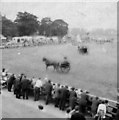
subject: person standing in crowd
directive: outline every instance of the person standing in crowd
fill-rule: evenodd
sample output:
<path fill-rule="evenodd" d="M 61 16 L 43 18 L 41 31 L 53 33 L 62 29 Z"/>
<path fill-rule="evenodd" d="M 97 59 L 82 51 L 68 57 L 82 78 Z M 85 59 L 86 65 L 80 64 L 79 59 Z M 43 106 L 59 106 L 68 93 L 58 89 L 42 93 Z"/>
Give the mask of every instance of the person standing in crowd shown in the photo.
<path fill-rule="evenodd" d="M 91 110 L 92 101 L 93 97 L 89 96 L 88 97 L 87 101 L 86 112 L 91 115 L 92 115 Z"/>
<path fill-rule="evenodd" d="M 76 88 L 72 87 L 69 95 L 69 104 L 71 108 L 72 111 L 75 107 L 76 102 L 77 98 L 77 93 L 76 95 L 75 89 Z"/>
<path fill-rule="evenodd" d="M 37 80 L 39 80 L 33 76 L 31 80 L 32 82 L 32 87 L 33 89 L 35 85 Z"/>
<path fill-rule="evenodd" d="M 21 75 L 19 76 L 18 77 L 15 81 L 14 84 L 14 94 L 16 94 L 16 98 L 20 99 L 21 95 L 21 83 L 20 79 Z"/>
<path fill-rule="evenodd" d="M 8 91 L 11 92 L 12 87 L 13 83 L 14 85 L 15 77 L 13 73 L 8 80 L 8 84 L 7 82 L 8 86 Z"/>
<path fill-rule="evenodd" d="M 60 96 L 61 91 L 60 90 L 60 84 L 57 84 L 57 85 L 54 91 L 55 92 L 54 95 L 55 103 L 55 107 L 58 107 L 59 106 Z"/>
<path fill-rule="evenodd" d="M 97 111 L 97 113 L 95 117 L 96 120 L 98 118 L 105 119 L 106 117 L 107 105 L 107 104 L 108 103 L 103 100 L 101 104 L 99 104 Z"/>
<path fill-rule="evenodd" d="M 86 108 L 87 104 L 88 96 L 86 92 L 82 92 L 81 97 L 79 100 L 79 106 L 82 113 L 85 113 L 86 112 Z"/>
<path fill-rule="evenodd" d="M 40 77 L 36 82 L 34 86 L 34 101 L 35 101 L 39 100 L 40 90 L 41 92 L 42 82 Z"/>
<path fill-rule="evenodd" d="M 24 76 L 23 72 L 22 74 L 20 74 L 16 80 L 14 82 L 14 94 L 16 94 L 16 91 L 18 95 L 16 95 L 17 97 L 15 98 L 20 98 L 17 96 L 21 96 L 22 92 L 21 94 L 21 82 Z"/>
<path fill-rule="evenodd" d="M 75 109 L 76 110 L 72 113 L 71 118 L 70 120 L 86 120 L 85 116 L 82 114 L 79 108 L 79 106 L 76 106 Z"/>
<path fill-rule="evenodd" d="M 48 80 L 48 79 L 49 78 L 45 77 L 42 82 L 43 88 L 45 88 L 46 83 L 47 85 Z"/>
<path fill-rule="evenodd" d="M 21 82 L 21 87 L 23 99 L 26 99 L 24 98 L 28 99 L 30 86 L 31 82 L 27 79 L 25 75 L 24 76 L 24 77 L 22 81 Z"/>
<path fill-rule="evenodd" d="M 6 75 L 6 69 L 4 67 L 2 70 L 2 78 L 3 80 Z"/>
<path fill-rule="evenodd" d="M 59 108 L 60 110 L 64 110 L 65 108 L 66 103 L 69 98 L 69 93 L 68 86 L 63 87 L 61 88 L 60 101 Z"/>
<path fill-rule="evenodd" d="M 23 72 L 22 74 L 21 72 L 20 78 L 20 82 L 21 82 L 24 76 Z"/>
<path fill-rule="evenodd" d="M 0 82 L 2 86 L 7 86 L 8 74 L 5 68 L 3 68 L 2 71 L 2 80 Z"/>
<path fill-rule="evenodd" d="M 97 110 L 99 103 L 100 105 L 99 99 L 100 98 L 96 97 L 92 100 L 92 103 L 91 108 L 92 116 L 96 115 Z"/>
<path fill-rule="evenodd" d="M 51 83 L 51 80 L 48 80 L 48 82 L 46 82 L 44 87 L 46 96 L 46 101 L 45 103 L 47 106 L 52 97 L 52 93 L 53 87 Z"/>
<path fill-rule="evenodd" d="M 117 105 L 117 110 L 115 118 L 115 120 L 119 120 L 119 105 Z"/>

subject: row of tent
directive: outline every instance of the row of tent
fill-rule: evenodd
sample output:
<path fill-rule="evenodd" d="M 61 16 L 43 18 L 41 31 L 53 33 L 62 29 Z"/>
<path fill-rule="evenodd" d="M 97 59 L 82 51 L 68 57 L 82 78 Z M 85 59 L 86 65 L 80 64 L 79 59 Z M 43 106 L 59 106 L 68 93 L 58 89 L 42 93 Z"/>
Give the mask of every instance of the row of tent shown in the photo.
<path fill-rule="evenodd" d="M 11 41 L 6 44 L 8 44 L 12 43 L 10 44 L 14 43 L 18 43 L 31 42 L 29 43 L 38 42 L 45 42 L 43 43 L 51 41 L 52 42 L 58 42 L 58 37 L 52 37 L 38 36 L 23 36 L 19 37 L 13 37 Z"/>
<path fill-rule="evenodd" d="M 65 41 L 65 37 L 62 39 L 56 36 L 49 37 L 43 36 L 21 36 L 19 37 L 14 37 L 8 40 L 7 37 L 5 40 L 5 38 L 0 41 L 2 41 L 0 45 L 0 48 L 9 48 L 20 47 L 33 46 L 49 44 L 59 44 L 59 42 L 64 43 Z"/>
<path fill-rule="evenodd" d="M 15 37 L 11 38 L 11 39 L 8 43 L 7 41 L 8 46 L 10 44 L 21 43 L 26 42 L 26 41 L 31 43 L 35 42 L 36 43 L 41 43 L 39 42 L 44 43 L 52 43 L 50 42 L 58 43 L 60 38 L 56 36 L 49 37 L 43 36 L 23 36 L 19 37 Z M 83 37 L 79 35 L 76 36 L 74 41 L 76 41 L 80 43 L 82 43 L 85 39 L 86 41 L 89 40 L 97 42 L 111 42 L 114 40 L 112 39 L 107 38 L 103 37 L 105 38 L 99 37 L 94 37 L 92 36 L 88 37 L 84 36 L 86 37 L 83 36 Z M 7 38 L 1 34 L 0 33 L 0 38 L 3 43 L 7 40 Z M 63 40 L 61 41 L 66 42 L 68 38 L 68 35 L 67 35 L 61 39 Z M 69 38 L 74 39 L 74 37 L 72 36 Z"/>

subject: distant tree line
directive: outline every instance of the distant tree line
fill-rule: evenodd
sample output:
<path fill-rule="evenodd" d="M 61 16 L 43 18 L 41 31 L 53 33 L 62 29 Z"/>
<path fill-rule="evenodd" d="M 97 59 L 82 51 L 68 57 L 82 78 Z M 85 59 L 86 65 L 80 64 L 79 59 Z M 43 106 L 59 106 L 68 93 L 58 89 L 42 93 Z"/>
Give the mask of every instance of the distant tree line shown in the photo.
<path fill-rule="evenodd" d="M 53 21 L 48 17 L 42 18 L 42 20 L 40 21 L 38 21 L 38 17 L 30 13 L 26 12 L 18 12 L 16 19 L 13 21 L 12 21 L 4 16 L 2 16 L 2 34 L 6 37 L 22 36 L 31 35 L 37 34 L 38 35 L 53 36 L 57 36 L 62 37 L 66 35 L 68 31 L 68 25 L 65 21 L 61 19 L 57 19 Z"/>

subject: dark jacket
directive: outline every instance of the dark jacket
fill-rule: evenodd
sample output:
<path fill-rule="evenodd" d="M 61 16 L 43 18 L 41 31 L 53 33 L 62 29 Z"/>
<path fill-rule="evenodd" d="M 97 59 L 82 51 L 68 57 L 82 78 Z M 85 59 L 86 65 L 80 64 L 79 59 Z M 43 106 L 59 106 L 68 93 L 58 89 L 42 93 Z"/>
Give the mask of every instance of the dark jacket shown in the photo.
<path fill-rule="evenodd" d="M 24 89 L 29 89 L 30 87 L 30 81 L 27 79 L 23 79 L 21 82 L 21 88 Z"/>
<path fill-rule="evenodd" d="M 52 90 L 53 88 L 51 83 L 46 83 L 45 86 L 45 92 L 46 94 L 50 94 L 51 96 Z"/>
<path fill-rule="evenodd" d="M 64 87 L 65 88 L 61 88 L 60 91 L 61 91 L 60 98 L 63 99 L 68 99 L 69 97 L 69 90 Z"/>
<path fill-rule="evenodd" d="M 79 104 L 84 105 L 86 106 L 87 104 L 88 95 L 86 93 L 82 93 L 81 96 L 81 98 L 79 100 Z"/>
<path fill-rule="evenodd" d="M 95 112 L 96 114 L 97 110 L 99 104 L 99 100 L 96 100 L 96 99 L 92 101 L 91 110 L 94 114 Z"/>
<path fill-rule="evenodd" d="M 81 94 L 81 99 L 86 100 L 87 102 L 88 96 L 85 92 Z"/>
<path fill-rule="evenodd" d="M 72 115 L 70 120 L 86 120 L 83 114 L 82 114 L 78 112 L 77 112 Z"/>
<path fill-rule="evenodd" d="M 16 79 L 14 83 L 14 89 L 20 89 L 21 87 L 21 83 L 19 79 Z"/>
<path fill-rule="evenodd" d="M 77 97 L 77 95 L 75 91 L 70 91 L 69 96 L 70 100 L 72 97 Z"/>
<path fill-rule="evenodd" d="M 115 120 L 119 120 L 119 109 L 118 107 L 116 115 Z"/>
<path fill-rule="evenodd" d="M 60 94 L 61 94 L 60 88 L 55 88 L 54 98 L 55 97 L 56 98 L 60 98 Z"/>
<path fill-rule="evenodd" d="M 11 78 L 8 79 L 8 84 L 13 84 L 15 80 L 15 77 L 13 75 L 9 77 Z"/>

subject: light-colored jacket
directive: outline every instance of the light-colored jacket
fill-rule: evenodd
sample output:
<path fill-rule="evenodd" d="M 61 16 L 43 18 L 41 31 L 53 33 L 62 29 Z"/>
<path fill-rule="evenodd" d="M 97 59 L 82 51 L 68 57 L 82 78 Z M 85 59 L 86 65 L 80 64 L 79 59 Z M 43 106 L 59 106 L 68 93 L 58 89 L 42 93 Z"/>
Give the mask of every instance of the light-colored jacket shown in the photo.
<path fill-rule="evenodd" d="M 35 84 L 34 87 L 38 87 L 38 88 L 42 87 L 42 81 L 38 79 Z"/>
<path fill-rule="evenodd" d="M 98 114 L 101 112 L 103 112 L 102 117 L 103 118 L 105 118 L 106 112 L 106 105 L 104 104 L 99 104 L 97 111 L 97 115 Z"/>

